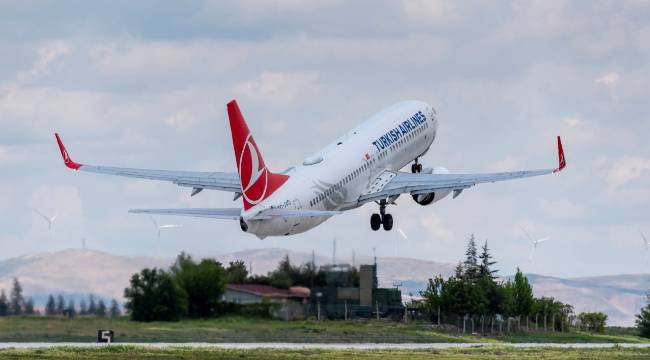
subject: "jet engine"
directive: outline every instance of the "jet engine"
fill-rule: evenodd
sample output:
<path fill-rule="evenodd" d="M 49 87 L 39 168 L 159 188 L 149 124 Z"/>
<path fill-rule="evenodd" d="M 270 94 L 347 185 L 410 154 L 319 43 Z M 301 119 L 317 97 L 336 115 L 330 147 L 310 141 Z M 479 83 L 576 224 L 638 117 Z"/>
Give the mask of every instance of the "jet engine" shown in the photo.
<path fill-rule="evenodd" d="M 411 194 L 415 202 L 423 206 L 429 205 L 442 199 L 450 194 L 451 190 L 441 191 L 429 193 L 421 194 Z M 421 173 L 430 174 L 449 174 L 449 170 L 444 167 L 439 166 L 432 169 L 430 168 L 423 169 Z"/>

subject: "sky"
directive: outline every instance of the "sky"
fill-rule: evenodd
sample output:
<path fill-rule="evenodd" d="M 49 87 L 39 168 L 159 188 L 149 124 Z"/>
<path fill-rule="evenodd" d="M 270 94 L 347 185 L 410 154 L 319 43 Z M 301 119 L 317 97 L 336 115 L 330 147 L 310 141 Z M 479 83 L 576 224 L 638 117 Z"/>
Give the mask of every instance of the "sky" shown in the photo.
<path fill-rule="evenodd" d="M 487 240 L 503 275 L 513 273 L 518 266 L 524 271 L 566 277 L 649 272 L 650 260 L 639 232 L 649 233 L 650 163 L 648 95 L 650 88 L 650 1 L 506 1 L 492 2 L 413 0 L 396 1 L 280 0 L 254 1 L 3 1 L 0 12 L 0 259 L 38 252 L 80 247 L 84 237 L 89 248 L 125 255 L 171 257 L 183 250 L 205 255 L 271 246 L 330 255 L 334 238 L 340 259 L 355 253 L 407 257 L 454 263 L 462 258 L 468 237 L 473 233 L 481 244 Z M 449 198 L 422 208 L 405 195 L 390 210 L 400 231 L 370 231 L 369 218 L 377 206 L 368 205 L 335 217 L 311 231 L 294 237 L 260 239 L 241 232 L 236 221 L 160 217 L 159 223 L 183 225 L 163 232 L 159 241 L 150 218 L 126 213 L 130 208 L 242 206 L 230 194 L 207 190 L 190 199 L 189 189 L 163 183 L 71 172 L 64 167 L 52 133 L 60 132 L 73 159 L 82 163 L 175 170 L 236 171 L 225 106 L 230 99 L 237 99 L 270 169 L 279 171 L 298 163 L 373 114 L 394 103 L 410 99 L 424 100 L 436 107 L 440 122 L 438 138 L 422 161 L 425 167 L 444 166 L 454 172 L 483 172 L 556 167 L 557 161 L 555 135 L 562 135 L 568 168 L 559 175 L 472 187 L 456 199 Z M 549 237 L 531 258 L 531 245 L 522 228 L 536 238 Z M 35 210 L 57 217 L 52 234 Z"/>

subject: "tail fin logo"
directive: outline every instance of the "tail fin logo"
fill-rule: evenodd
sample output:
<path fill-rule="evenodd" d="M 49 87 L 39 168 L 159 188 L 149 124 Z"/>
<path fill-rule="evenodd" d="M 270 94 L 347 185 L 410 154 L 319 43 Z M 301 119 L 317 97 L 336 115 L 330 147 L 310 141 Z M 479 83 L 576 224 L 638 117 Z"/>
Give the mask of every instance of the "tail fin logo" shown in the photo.
<path fill-rule="evenodd" d="M 268 178 L 269 174 L 258 148 L 250 133 L 249 133 L 240 152 L 239 167 L 239 173 L 242 189 L 242 195 L 249 204 L 254 205 L 265 199 L 268 187 Z"/>

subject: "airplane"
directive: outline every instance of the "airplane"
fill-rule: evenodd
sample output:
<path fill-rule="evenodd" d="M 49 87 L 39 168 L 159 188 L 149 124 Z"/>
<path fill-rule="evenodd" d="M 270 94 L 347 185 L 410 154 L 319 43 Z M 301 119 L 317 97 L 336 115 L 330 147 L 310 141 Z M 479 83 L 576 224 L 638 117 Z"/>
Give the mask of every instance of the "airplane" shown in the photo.
<path fill-rule="evenodd" d="M 55 134 L 65 165 L 72 170 L 103 174 L 171 182 L 179 186 L 191 188 L 191 197 L 206 189 L 230 192 L 234 194 L 234 201 L 241 197 L 244 207 L 222 208 L 147 209 L 133 209 L 130 213 L 186 216 L 219 219 L 238 220 L 242 231 L 253 234 L 262 239 L 268 236 L 287 236 L 305 232 L 321 224 L 333 216 L 374 202 L 379 208 L 370 218 L 370 227 L 374 232 L 382 228 L 389 232 L 393 227 L 393 216 L 386 211 L 403 194 L 409 194 L 417 204 L 425 206 L 435 203 L 450 195 L 455 199 L 466 189 L 478 184 L 532 177 L 561 172 L 566 165 L 561 139 L 557 137 L 559 164 L 557 168 L 509 172 L 470 174 L 455 174 L 443 167 L 424 168 L 419 160 L 430 148 L 437 135 L 439 123 L 438 115 L 433 106 L 421 101 L 405 101 L 397 103 L 374 115 L 299 164 L 280 172 L 273 172 L 267 166 L 236 101 L 232 100 L 227 105 L 227 109 L 237 172 L 208 172 L 153 170 L 90 165 L 73 162 L 59 136 Z M 410 172 L 399 171 L 411 163 Z"/>

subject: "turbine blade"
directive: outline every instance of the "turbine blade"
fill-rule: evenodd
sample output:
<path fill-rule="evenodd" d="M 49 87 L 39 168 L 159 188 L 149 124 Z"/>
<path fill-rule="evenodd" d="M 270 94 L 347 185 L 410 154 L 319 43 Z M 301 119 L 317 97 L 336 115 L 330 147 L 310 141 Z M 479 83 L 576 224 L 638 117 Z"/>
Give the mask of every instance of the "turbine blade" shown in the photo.
<path fill-rule="evenodd" d="M 407 236 L 401 228 L 396 229 L 398 230 L 398 231 L 405 240 L 408 240 L 408 237 Z"/>
<path fill-rule="evenodd" d="M 520 227 L 523 232 L 528 239 L 532 242 L 534 242 L 534 240 L 523 227 Z"/>
<path fill-rule="evenodd" d="M 45 215 L 39 211 L 35 209 L 33 210 L 47 222 L 48 222 L 49 225 L 51 222 L 50 218 Z"/>

